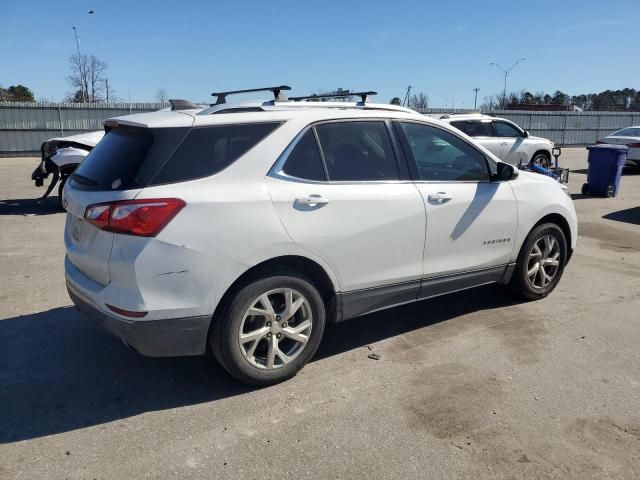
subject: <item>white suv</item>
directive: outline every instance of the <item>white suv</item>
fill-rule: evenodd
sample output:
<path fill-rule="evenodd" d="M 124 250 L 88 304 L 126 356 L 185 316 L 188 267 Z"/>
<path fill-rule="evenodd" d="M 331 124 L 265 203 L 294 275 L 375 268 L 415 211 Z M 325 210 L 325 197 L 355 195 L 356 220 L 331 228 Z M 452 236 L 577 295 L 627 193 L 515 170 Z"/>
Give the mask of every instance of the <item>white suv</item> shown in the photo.
<path fill-rule="evenodd" d="M 494 282 L 505 284 L 526 299 L 540 299 L 553 291 L 577 242 L 577 222 L 573 204 L 564 186 L 546 176 L 520 171 L 501 161 L 450 126 L 400 107 L 367 103 L 275 101 L 220 105 L 198 112 L 159 112 L 118 117 L 105 121 L 106 135 L 66 183 L 62 198 L 68 212 L 65 231 L 67 288 L 76 306 L 143 355 L 156 356 L 203 355 L 208 345 L 222 365 L 237 379 L 262 386 L 290 378 L 312 358 L 322 338 L 325 322 L 341 321 L 373 311 Z"/>
<path fill-rule="evenodd" d="M 526 165 L 533 163 L 548 168 L 552 166 L 552 158 L 554 143 L 548 139 L 532 136 L 513 122 L 506 119 L 480 114 L 455 114 L 442 116 L 441 120 L 459 129 L 495 155 L 503 161 L 515 165 Z"/>

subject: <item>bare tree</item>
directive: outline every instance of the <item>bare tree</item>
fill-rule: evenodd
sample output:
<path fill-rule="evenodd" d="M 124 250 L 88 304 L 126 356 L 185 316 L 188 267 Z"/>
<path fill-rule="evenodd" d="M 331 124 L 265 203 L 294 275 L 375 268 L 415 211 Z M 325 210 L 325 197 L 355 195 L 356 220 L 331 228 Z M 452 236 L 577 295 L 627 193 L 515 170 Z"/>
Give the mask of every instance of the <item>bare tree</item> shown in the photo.
<path fill-rule="evenodd" d="M 168 101 L 169 99 L 167 90 L 165 88 L 161 88 L 159 89 L 158 89 L 155 95 L 155 99 L 164 106 Z"/>
<path fill-rule="evenodd" d="M 410 107 L 417 110 L 424 109 L 428 108 L 429 100 L 427 95 L 423 93 L 419 93 L 411 96 L 409 103 Z"/>
<path fill-rule="evenodd" d="M 79 54 L 75 54 L 70 57 L 69 62 L 71 70 L 71 75 L 67 78 L 74 90 L 74 92 L 70 94 L 70 98 L 78 99 L 77 91 L 80 91 L 80 99 L 84 102 L 102 102 L 106 79 L 105 72 L 107 68 L 107 64 L 93 55 Z"/>

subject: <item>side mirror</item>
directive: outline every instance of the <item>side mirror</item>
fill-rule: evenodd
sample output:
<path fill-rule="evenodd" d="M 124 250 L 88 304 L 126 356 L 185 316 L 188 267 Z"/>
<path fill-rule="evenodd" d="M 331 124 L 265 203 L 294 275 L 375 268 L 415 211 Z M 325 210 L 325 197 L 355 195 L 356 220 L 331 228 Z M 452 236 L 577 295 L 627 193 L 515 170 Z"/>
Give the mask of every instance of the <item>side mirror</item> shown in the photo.
<path fill-rule="evenodd" d="M 501 162 L 497 164 L 497 172 L 494 176 L 493 181 L 508 181 L 517 178 L 519 174 L 519 170 L 514 166 L 507 163 Z"/>
<path fill-rule="evenodd" d="M 529 135 L 529 131 L 524 131 L 523 134 L 523 138 L 529 138 L 530 134 Z"/>

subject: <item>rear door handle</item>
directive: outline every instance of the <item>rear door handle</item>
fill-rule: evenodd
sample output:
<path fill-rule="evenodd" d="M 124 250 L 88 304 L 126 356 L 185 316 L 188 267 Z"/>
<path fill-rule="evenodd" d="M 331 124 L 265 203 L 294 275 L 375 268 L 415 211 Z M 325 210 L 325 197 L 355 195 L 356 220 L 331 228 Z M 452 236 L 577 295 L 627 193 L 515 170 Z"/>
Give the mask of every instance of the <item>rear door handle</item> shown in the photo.
<path fill-rule="evenodd" d="M 428 199 L 429 201 L 439 203 L 444 203 L 444 202 L 452 199 L 452 195 L 445 192 L 438 192 L 434 194 L 429 194 Z"/>
<path fill-rule="evenodd" d="M 299 197 L 295 199 L 294 203 L 298 205 L 305 205 L 309 206 L 329 204 L 329 200 L 323 196 L 315 194 L 312 194 L 305 197 Z"/>

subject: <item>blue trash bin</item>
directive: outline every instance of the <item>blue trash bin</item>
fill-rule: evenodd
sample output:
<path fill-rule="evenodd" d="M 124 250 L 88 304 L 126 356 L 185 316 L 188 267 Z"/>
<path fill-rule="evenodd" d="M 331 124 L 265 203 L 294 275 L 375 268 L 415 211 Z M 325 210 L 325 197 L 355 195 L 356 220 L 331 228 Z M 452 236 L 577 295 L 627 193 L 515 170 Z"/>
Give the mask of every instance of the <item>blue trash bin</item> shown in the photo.
<path fill-rule="evenodd" d="M 582 194 L 597 195 L 608 197 L 615 197 L 619 191 L 622 170 L 625 164 L 628 151 L 627 145 L 597 144 L 597 145 L 587 146 L 588 153 L 588 171 L 587 182 L 582 187 Z"/>

